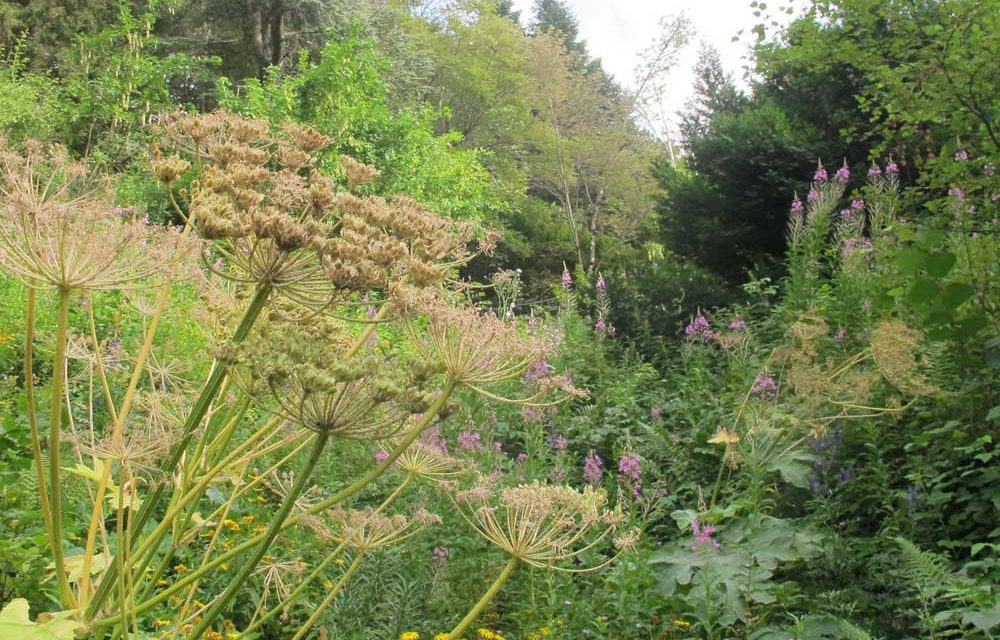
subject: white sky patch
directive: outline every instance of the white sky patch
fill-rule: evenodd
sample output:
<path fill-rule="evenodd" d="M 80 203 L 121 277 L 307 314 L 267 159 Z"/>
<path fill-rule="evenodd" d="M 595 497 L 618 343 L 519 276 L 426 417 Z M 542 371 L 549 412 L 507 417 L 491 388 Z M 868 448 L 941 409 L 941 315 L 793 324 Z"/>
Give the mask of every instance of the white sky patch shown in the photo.
<path fill-rule="evenodd" d="M 578 19 L 581 38 L 586 41 L 590 54 L 601 59 L 604 69 L 627 88 L 633 85 L 640 53 L 649 46 L 657 35 L 661 17 L 686 14 L 696 31 L 671 77 L 675 90 L 668 98 L 665 111 L 672 114 L 681 111 L 692 94 L 694 77 L 693 70 L 701 40 L 718 48 L 723 66 L 741 86 L 747 86 L 744 69 L 750 64 L 750 47 L 756 37 L 750 30 L 763 19 L 755 15 L 750 0 L 565 0 Z M 767 13 L 778 15 L 767 17 L 785 25 L 792 17 L 778 12 L 779 4 L 801 6 L 801 0 L 770 3 Z M 522 20 L 527 21 L 532 15 L 533 0 L 514 0 L 515 8 L 522 11 Z"/>

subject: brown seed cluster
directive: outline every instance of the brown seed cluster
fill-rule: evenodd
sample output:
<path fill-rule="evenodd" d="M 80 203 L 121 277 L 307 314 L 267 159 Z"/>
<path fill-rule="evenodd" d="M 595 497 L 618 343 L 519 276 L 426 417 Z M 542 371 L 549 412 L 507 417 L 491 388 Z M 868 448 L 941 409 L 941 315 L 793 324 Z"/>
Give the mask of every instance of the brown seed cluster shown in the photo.
<path fill-rule="evenodd" d="M 336 291 L 357 292 L 386 288 L 396 281 L 421 286 L 441 284 L 452 269 L 468 257 L 467 246 L 472 238 L 473 227 L 443 218 L 402 195 L 390 201 L 376 196 L 360 196 L 337 189 L 335 182 L 315 169 L 317 155 L 333 141 L 307 126 L 289 125 L 273 132 L 266 122 L 224 113 L 202 115 L 174 114 L 164 117 L 160 140 L 178 155 L 154 162 L 154 168 L 165 182 L 175 179 L 184 162 L 179 156 L 188 155 L 200 172 L 191 188 L 190 217 L 201 236 L 216 241 L 225 277 L 242 282 L 268 282 L 276 289 L 305 304 L 327 304 Z M 379 171 L 345 156 L 341 158 L 350 189 L 376 180 Z"/>

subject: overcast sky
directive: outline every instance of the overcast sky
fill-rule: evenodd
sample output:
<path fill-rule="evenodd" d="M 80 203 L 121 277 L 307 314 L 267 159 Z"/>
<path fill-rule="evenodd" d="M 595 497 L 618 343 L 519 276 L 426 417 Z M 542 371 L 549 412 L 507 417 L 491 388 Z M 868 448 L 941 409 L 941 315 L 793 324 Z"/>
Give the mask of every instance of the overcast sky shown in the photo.
<path fill-rule="evenodd" d="M 603 67 L 626 87 L 632 84 L 639 53 L 649 46 L 656 37 L 660 18 L 685 13 L 697 31 L 672 76 L 675 89 L 668 103 L 668 113 L 681 110 L 691 93 L 693 78 L 692 69 L 697 59 L 698 41 L 706 41 L 718 49 L 724 66 L 738 81 L 742 81 L 750 44 L 755 36 L 749 30 L 761 20 L 754 16 L 749 0 L 565 0 L 578 18 L 581 37 L 586 40 L 591 55 L 602 59 Z M 515 8 L 520 9 L 524 20 L 530 17 L 533 0 L 514 0 Z M 772 5 L 793 3 L 793 6 L 802 6 L 801 0 L 786 0 Z M 739 35 L 738 42 L 732 39 Z"/>

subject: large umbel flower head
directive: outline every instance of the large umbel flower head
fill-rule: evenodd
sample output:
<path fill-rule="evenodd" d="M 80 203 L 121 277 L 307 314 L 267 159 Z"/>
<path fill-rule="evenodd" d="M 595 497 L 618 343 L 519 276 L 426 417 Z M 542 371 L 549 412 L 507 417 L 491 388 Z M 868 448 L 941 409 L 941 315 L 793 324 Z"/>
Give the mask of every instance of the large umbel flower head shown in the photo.
<path fill-rule="evenodd" d="M 28 144 L 23 155 L 5 153 L 0 156 L 0 265 L 32 286 L 58 288 L 64 290 L 103 290 L 128 288 L 138 281 L 164 273 L 164 266 L 181 241 L 180 233 L 138 220 L 113 205 L 109 189 L 89 175 L 83 164 L 71 162 L 63 148 Z"/>
<path fill-rule="evenodd" d="M 490 481 L 482 478 L 477 485 L 468 490 L 455 492 L 452 497 L 454 503 L 467 522 L 481 535 L 513 558 L 534 567 L 571 572 L 584 572 L 597 570 L 609 564 L 617 555 L 592 566 L 564 566 L 597 547 L 617 530 L 625 521 L 620 509 L 608 509 L 606 492 L 588 486 L 581 491 L 565 485 L 526 484 L 495 490 Z M 631 533 L 614 539 L 621 552 L 634 546 L 637 538 Z"/>

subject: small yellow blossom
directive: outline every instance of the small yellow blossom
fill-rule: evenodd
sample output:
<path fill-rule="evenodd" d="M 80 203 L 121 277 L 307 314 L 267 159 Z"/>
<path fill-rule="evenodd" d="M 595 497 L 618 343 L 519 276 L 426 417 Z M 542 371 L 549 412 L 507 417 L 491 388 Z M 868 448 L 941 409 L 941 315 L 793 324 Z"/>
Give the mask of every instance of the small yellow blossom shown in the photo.
<path fill-rule="evenodd" d="M 346 562 L 344 558 L 337 558 L 335 562 L 336 562 L 337 565 L 344 565 Z"/>
<path fill-rule="evenodd" d="M 433 640 L 448 640 L 449 634 L 447 633 L 442 633 L 435 635 Z"/>
<path fill-rule="evenodd" d="M 244 516 L 240 518 L 240 521 L 245 524 L 249 524 L 253 523 L 256 519 L 254 515 L 250 514 Z"/>
<path fill-rule="evenodd" d="M 690 627 L 691 623 L 685 620 L 681 619 L 677 619 L 673 621 L 673 625 L 677 627 L 684 628 Z"/>
<path fill-rule="evenodd" d="M 237 532 L 241 531 L 241 525 L 236 521 L 228 518 L 223 521 L 223 526 L 227 528 L 233 532 Z"/>
<path fill-rule="evenodd" d="M 238 639 L 240 635 L 238 632 L 233 631 L 226 633 L 226 637 L 230 640 L 236 640 Z"/>
<path fill-rule="evenodd" d="M 223 572 L 224 572 L 228 571 L 229 567 L 229 563 L 225 562 L 221 563 L 219 569 Z"/>
<path fill-rule="evenodd" d="M 157 586 L 165 586 L 169 584 L 168 580 L 162 579 L 158 579 L 157 582 Z"/>
<path fill-rule="evenodd" d="M 267 529 L 268 528 L 263 525 L 257 525 L 253 528 L 252 533 L 256 535 L 259 534 L 264 533 Z"/>
<path fill-rule="evenodd" d="M 223 640 L 223 636 L 221 632 L 210 630 L 205 632 L 204 632 L 203 636 L 204 640 Z"/>
<path fill-rule="evenodd" d="M 477 630 L 479 635 L 484 640 L 506 640 L 506 638 L 500 634 L 485 628 L 481 628 Z"/>
<path fill-rule="evenodd" d="M 328 590 L 333 588 L 334 584 L 331 580 L 327 580 L 323 582 L 323 587 Z"/>
<path fill-rule="evenodd" d="M 188 568 L 183 564 L 178 564 L 174 566 L 174 571 L 178 573 L 184 573 L 188 571 Z"/>
<path fill-rule="evenodd" d="M 419 640 L 420 636 L 419 632 L 411 631 L 402 633 L 399 637 L 399 640 Z"/>
<path fill-rule="evenodd" d="M 0 345 L 13 341 L 15 337 L 15 334 L 9 333 L 0 333 Z"/>
<path fill-rule="evenodd" d="M 171 621 L 168 620 L 158 619 L 154 621 L 154 625 L 157 627 L 161 627 L 166 626 L 171 624 Z"/>

